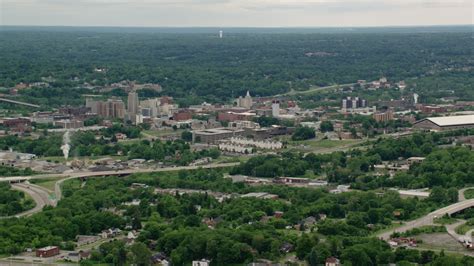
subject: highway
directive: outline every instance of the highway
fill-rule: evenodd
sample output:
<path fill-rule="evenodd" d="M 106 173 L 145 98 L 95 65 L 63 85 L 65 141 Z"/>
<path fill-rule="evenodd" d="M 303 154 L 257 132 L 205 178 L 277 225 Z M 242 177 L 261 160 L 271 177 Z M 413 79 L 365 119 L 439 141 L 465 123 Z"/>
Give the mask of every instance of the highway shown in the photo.
<path fill-rule="evenodd" d="M 50 199 L 50 192 L 44 188 L 32 184 L 24 183 L 19 183 L 15 184 L 12 184 L 12 188 L 23 192 L 31 196 L 31 197 L 35 202 L 36 206 L 31 209 L 12 216 L 4 217 L 0 217 L 1 218 L 5 218 L 20 217 L 29 216 L 35 213 L 42 211 L 43 207 L 48 205 L 52 206 L 56 206 L 56 202 Z"/>
<path fill-rule="evenodd" d="M 24 102 L 17 101 L 4 98 L 0 98 L 0 101 L 16 104 L 32 107 L 38 108 L 41 106 L 37 105 Z"/>
<path fill-rule="evenodd" d="M 73 178 L 107 176 L 113 176 L 128 175 L 138 173 L 143 173 L 164 172 L 184 170 L 195 170 L 200 168 L 205 169 L 218 168 L 233 167 L 241 163 L 237 162 L 235 163 L 224 163 L 193 166 L 166 167 L 162 168 L 155 168 L 133 169 L 105 171 L 92 172 L 90 171 L 82 172 L 78 172 L 58 174 L 45 174 L 26 176 L 18 176 L 6 177 L 0 178 L 0 182 L 21 182 L 29 180 L 37 179 L 41 179 L 54 177 Z"/>
<path fill-rule="evenodd" d="M 281 96 L 285 96 L 301 94 L 306 94 L 321 91 L 333 89 L 338 88 L 346 87 L 354 85 L 358 83 L 349 83 L 347 84 L 339 84 L 322 87 L 313 87 L 307 90 L 300 90 L 302 91 L 296 90 L 290 90 L 289 92 L 281 94 L 275 95 L 276 97 Z"/>
<path fill-rule="evenodd" d="M 402 233 L 412 229 L 418 227 L 429 225 L 434 225 L 433 220 L 434 218 L 441 217 L 446 214 L 450 215 L 465 209 L 469 208 L 474 207 L 474 199 L 470 199 L 459 202 L 450 205 L 434 211 L 418 219 L 407 222 L 402 226 L 392 230 L 378 234 L 377 237 L 386 240 L 388 240 L 393 233 L 398 232 Z"/>
<path fill-rule="evenodd" d="M 240 164 L 238 163 L 229 163 L 213 164 L 198 166 L 191 166 L 171 167 L 152 169 L 132 169 L 113 171 L 87 172 L 81 172 L 62 174 L 53 174 L 26 176 L 8 177 L 0 178 L 0 182 L 22 182 L 30 180 L 52 177 L 57 177 L 61 178 L 55 184 L 55 201 L 50 198 L 52 191 L 48 191 L 41 187 L 31 184 L 24 184 L 20 183 L 11 185 L 16 189 L 19 189 L 32 196 L 37 204 L 35 208 L 16 216 L 27 216 L 40 211 L 46 205 L 56 206 L 57 202 L 61 199 L 62 195 L 61 186 L 64 181 L 72 179 L 106 176 L 117 176 L 128 175 L 138 173 L 145 173 L 164 172 L 186 170 L 193 170 L 201 168 L 206 169 L 230 167 Z M 474 206 L 474 199 L 469 199 L 458 202 L 434 211 L 418 219 L 407 222 L 402 226 L 392 230 L 378 234 L 377 237 L 387 241 L 394 232 L 405 232 L 414 228 L 429 225 L 433 225 L 433 219 L 448 214 L 450 215 L 460 211 Z M 465 189 L 459 191 L 461 195 Z"/>
<path fill-rule="evenodd" d="M 45 174 L 29 176 L 17 176 L 0 178 L 0 182 L 12 182 L 12 188 L 22 191 L 30 195 L 37 205 L 32 209 L 13 216 L 4 217 L 0 217 L 0 219 L 16 217 L 28 216 L 41 211 L 45 205 L 49 205 L 55 207 L 62 196 L 61 186 L 64 181 L 71 179 L 106 176 L 117 176 L 128 175 L 138 173 L 144 173 L 165 172 L 185 170 L 195 170 L 200 168 L 205 169 L 220 168 L 231 167 L 240 164 L 238 163 L 227 163 L 213 164 L 198 166 L 191 166 L 171 167 L 152 169 L 131 169 L 115 171 L 83 172 L 60 174 Z M 51 191 L 37 185 L 31 184 L 27 181 L 36 179 L 53 178 L 51 177 L 60 178 L 55 184 L 55 190 Z M 51 194 L 55 193 L 55 199 L 51 199 Z"/>

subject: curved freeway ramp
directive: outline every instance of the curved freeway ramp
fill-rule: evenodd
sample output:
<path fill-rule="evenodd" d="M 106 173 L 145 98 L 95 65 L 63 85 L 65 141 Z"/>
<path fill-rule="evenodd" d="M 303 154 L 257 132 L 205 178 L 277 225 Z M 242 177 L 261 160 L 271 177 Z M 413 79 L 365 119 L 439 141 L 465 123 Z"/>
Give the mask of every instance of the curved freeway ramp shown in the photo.
<path fill-rule="evenodd" d="M 134 169 L 118 170 L 102 171 L 94 172 L 90 171 L 58 174 L 45 174 L 26 176 L 22 176 L 0 177 L 0 182 L 8 182 L 12 183 L 17 182 L 22 182 L 34 179 L 41 179 L 53 177 L 73 178 L 90 177 L 113 176 L 122 176 L 129 175 L 137 173 L 144 173 L 167 172 L 185 170 L 209 169 L 218 168 L 222 168 L 235 166 L 240 164 L 240 162 L 233 163 L 220 163 L 204 165 L 194 166 L 181 166 L 175 167 L 153 168 Z"/>
<path fill-rule="evenodd" d="M 56 202 L 50 199 L 50 192 L 43 188 L 38 186 L 26 183 L 20 183 L 16 184 L 12 184 L 12 188 L 23 192 L 29 195 L 35 202 L 35 207 L 29 210 L 20 213 L 15 215 L 4 217 L 0 217 L 0 219 L 10 218 L 17 217 L 24 217 L 29 216 L 41 211 L 46 206 L 55 206 Z"/>
<path fill-rule="evenodd" d="M 397 232 L 402 233 L 412 229 L 418 227 L 429 225 L 434 225 L 433 220 L 435 218 L 440 217 L 446 214 L 451 215 L 458 212 L 469 208 L 474 207 L 474 199 L 470 199 L 464 201 L 458 202 L 442 208 L 434 211 L 418 219 L 410 221 L 406 223 L 402 226 L 397 228 L 377 235 L 380 238 L 384 240 L 388 240 L 393 233 Z"/>

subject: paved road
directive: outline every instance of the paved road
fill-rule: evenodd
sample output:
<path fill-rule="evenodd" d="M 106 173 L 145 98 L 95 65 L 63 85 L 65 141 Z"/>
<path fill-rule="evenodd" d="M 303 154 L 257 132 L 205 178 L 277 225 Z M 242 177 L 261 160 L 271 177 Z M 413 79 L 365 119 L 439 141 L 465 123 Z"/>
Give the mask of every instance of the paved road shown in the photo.
<path fill-rule="evenodd" d="M 240 163 L 223 163 L 219 164 L 213 164 L 198 166 L 192 166 L 172 167 L 153 169 L 131 169 L 115 171 L 88 172 L 84 172 L 61 174 L 48 174 L 28 176 L 21 176 L 0 178 L 0 182 L 20 182 L 27 181 L 24 183 L 13 183 L 12 186 L 15 189 L 20 190 L 30 195 L 36 203 L 36 206 L 32 209 L 11 217 L 17 217 L 28 216 L 38 212 L 42 211 L 43 207 L 47 205 L 56 206 L 58 201 L 61 199 L 62 195 L 61 186 L 64 181 L 77 178 L 86 177 L 94 177 L 120 175 L 127 175 L 137 173 L 167 172 L 171 171 L 188 170 L 193 170 L 201 168 L 205 169 L 216 168 L 230 167 L 238 165 Z M 54 195 L 55 193 L 55 199 L 51 198 L 52 191 L 37 185 L 27 183 L 28 180 L 50 178 L 52 177 L 62 178 L 55 183 Z M 1 218 L 10 218 L 8 217 L 0 217 Z"/>
<path fill-rule="evenodd" d="M 164 172 L 184 170 L 193 170 L 201 168 L 206 169 L 219 168 L 230 167 L 235 166 L 241 164 L 238 162 L 236 163 L 229 163 L 213 164 L 198 166 L 190 166 L 172 167 L 152 169 L 131 169 L 116 171 L 91 172 L 87 173 L 80 173 L 70 174 L 70 176 L 60 180 L 55 183 L 55 190 L 56 200 L 59 201 L 62 196 L 61 186 L 64 181 L 77 178 L 86 177 L 92 177 L 116 175 L 127 175 L 137 173 L 143 173 Z"/>
<path fill-rule="evenodd" d="M 460 226 L 466 223 L 468 221 L 464 220 L 460 220 L 452 224 L 449 224 L 445 225 L 446 229 L 447 229 L 447 233 L 457 241 L 458 241 L 462 238 L 464 238 L 464 235 L 457 234 L 455 229 Z"/>
<path fill-rule="evenodd" d="M 450 215 L 460 211 L 467 208 L 474 207 L 474 199 L 467 200 L 452 204 L 443 208 L 434 211 L 420 218 L 406 223 L 402 226 L 397 228 L 377 235 L 377 237 L 387 240 L 389 239 L 391 234 L 395 232 L 405 232 L 414 228 L 429 225 L 434 225 L 433 220 L 434 218 L 442 216 L 446 214 Z"/>
<path fill-rule="evenodd" d="M 32 107 L 38 108 L 41 106 L 33 104 L 19 101 L 3 98 L 0 98 L 0 101 L 16 104 L 21 105 Z"/>
<path fill-rule="evenodd" d="M 164 172 L 184 170 L 195 170 L 200 168 L 207 169 L 216 168 L 233 167 L 241 163 L 237 162 L 235 163 L 225 163 L 194 166 L 167 167 L 163 168 L 155 168 L 133 169 L 105 171 L 92 172 L 90 171 L 82 172 L 78 172 L 59 174 L 46 174 L 27 176 L 20 176 L 6 177 L 0 178 L 0 182 L 18 182 L 35 179 L 42 179 L 54 177 L 61 177 L 65 178 L 70 177 L 76 178 L 85 177 L 106 176 L 123 175 L 128 175 L 136 173 L 143 173 Z"/>
<path fill-rule="evenodd" d="M 35 201 L 36 205 L 34 208 L 18 214 L 12 216 L 4 217 L 0 217 L 2 218 L 21 217 L 25 216 L 29 216 L 35 213 L 42 211 L 43 207 L 48 206 L 46 205 L 56 206 L 56 202 L 50 199 L 50 195 L 49 191 L 43 188 L 32 184 L 24 183 L 19 183 L 17 184 L 13 184 L 12 187 L 14 189 L 19 190 L 31 196 L 34 201 Z"/>
<path fill-rule="evenodd" d="M 464 237 L 468 239 L 472 240 L 472 236 L 474 232 L 474 229 L 471 229 L 465 233 Z"/>
<path fill-rule="evenodd" d="M 284 96 L 302 94 L 312 93 L 314 92 L 328 90 L 337 88 L 342 87 L 352 86 L 358 83 L 349 83 L 347 84 L 338 84 L 329 86 L 321 87 L 314 87 L 307 90 L 300 91 L 294 90 L 292 90 L 286 93 L 275 95 L 278 96 Z"/>

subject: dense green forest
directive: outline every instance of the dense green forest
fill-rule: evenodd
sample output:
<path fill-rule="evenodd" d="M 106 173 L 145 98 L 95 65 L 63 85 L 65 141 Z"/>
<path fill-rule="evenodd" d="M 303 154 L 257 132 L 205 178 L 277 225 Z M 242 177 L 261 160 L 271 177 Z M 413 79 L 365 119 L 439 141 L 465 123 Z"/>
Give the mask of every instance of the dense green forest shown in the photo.
<path fill-rule="evenodd" d="M 13 190 L 10 184 L 6 182 L 0 182 L 0 216 L 8 216 L 13 215 L 32 208 L 36 205 L 33 200 L 25 197 L 25 194 L 21 191 Z"/>
<path fill-rule="evenodd" d="M 210 259 L 212 265 L 243 265 L 261 259 L 283 262 L 292 255 L 311 266 L 323 265 L 327 257 L 338 257 L 344 265 L 474 265 L 471 257 L 419 249 L 391 248 L 388 243 L 376 237 L 379 233 L 458 201 L 458 189 L 474 183 L 474 152 L 470 146 L 456 143 L 454 136 L 474 136 L 474 128 L 439 133 L 416 132 L 409 136 L 373 138 L 385 127 L 395 132 L 412 124 L 400 121 L 378 122 L 370 116 L 353 115 L 345 117 L 344 128 L 355 136 L 369 136 L 363 147 L 327 154 L 286 151 L 251 155 L 235 167 L 135 174 L 123 176 L 66 180 L 62 185 L 63 196 L 56 207 L 47 206 L 40 212 L 28 217 L 0 219 L 0 256 L 22 253 L 25 249 L 56 245 L 65 250 L 74 250 L 76 235 L 95 235 L 108 228 L 141 231 L 134 244 L 129 245 L 122 239 L 102 243 L 83 264 L 149 265 L 152 254 L 163 253 L 175 265 L 189 265 L 192 260 Z M 463 100 L 474 100 L 474 50 L 471 26 L 450 32 L 395 30 L 313 31 L 302 29 L 296 31 L 247 29 L 231 30 L 220 40 L 215 33 L 200 29 L 192 31 L 173 30 L 78 28 L 0 28 L 0 93 L 16 99 L 38 104 L 44 109 L 67 105 L 83 105 L 85 94 L 99 94 L 103 98 L 114 96 L 126 99 L 127 93 L 120 88 L 102 92 L 98 88 L 124 80 L 162 84 L 163 92 L 146 89 L 138 91 L 141 98 L 169 95 L 182 106 L 204 102 L 222 103 L 251 91 L 251 96 L 269 96 L 323 86 L 353 83 L 361 79 L 369 81 L 385 76 L 392 84 L 405 79 L 407 90 L 390 89 L 368 90 L 357 85 L 353 88 L 332 88 L 304 94 L 290 93 L 288 97 L 304 108 L 339 106 L 342 96 L 360 96 L 371 104 L 376 101 L 412 97 L 413 92 L 420 94 L 420 103 L 441 103 L 442 97 L 453 96 Z M 118 123 L 106 129 L 71 134 L 71 157 L 119 156 L 129 159 L 142 159 L 176 165 L 185 165 L 204 157 L 218 158 L 221 152 L 216 148 L 194 152 L 189 142 L 192 138 L 190 131 L 183 131 L 180 140 L 168 141 L 141 138 L 146 127 Z M 35 125 L 34 135 L 22 137 L 12 135 L 0 137 L 0 149 L 36 154 L 39 158 L 62 156 L 63 135 L 46 132 L 50 125 Z M 287 186 L 271 183 L 257 186 L 231 180 L 229 174 L 263 178 L 302 177 L 328 181 L 330 186 L 322 188 Z M 22 192 L 13 190 L 10 184 L 0 182 L 0 216 L 12 215 L 34 207 L 34 202 Z M 412 156 L 425 157 L 423 161 L 410 165 L 409 169 L 392 174 L 375 166 L 385 163 L 397 164 Z M 430 196 L 424 199 L 404 198 L 390 188 L 430 188 Z M 316 136 L 315 130 L 298 126 L 290 139 L 303 142 Z M 17 95 L 10 94 L 10 88 L 21 82 L 29 83 L 47 81 L 51 87 L 35 87 L 19 90 Z M 31 175 L 33 170 L 0 166 L 0 176 Z M 26 108 L 0 102 L 0 108 L 5 115 L 31 112 Z M 273 117 L 258 117 L 253 120 L 263 126 L 293 124 Z M 446 231 L 443 226 L 414 229 L 401 235 Z M 457 218 L 469 219 L 467 226 L 474 224 L 474 209 L 455 214 Z M 351 191 L 331 194 L 331 189 L 340 184 L 350 185 Z M 321 123 L 321 132 L 334 132 L 335 125 L 328 121 Z M 261 192 L 272 194 L 271 200 L 242 194 Z M 201 190 L 183 194 L 158 189 Z M 85 120 L 85 125 L 99 124 L 100 119 Z M 116 133 L 124 133 L 128 140 L 117 140 Z M 125 204 L 137 200 L 139 205 Z"/>
<path fill-rule="evenodd" d="M 9 166 L 4 165 L 0 165 L 0 177 L 5 176 L 23 176 L 32 175 L 36 173 L 29 168 L 21 169 Z"/>
<path fill-rule="evenodd" d="M 136 229 L 143 228 L 136 243 L 129 247 L 120 241 L 102 244 L 92 255 L 91 262 L 125 264 L 149 260 L 151 254 L 159 251 L 165 253 L 175 265 L 187 265 L 192 259 L 211 258 L 214 265 L 243 264 L 260 258 L 277 259 L 284 257 L 286 253 L 281 247 L 290 245 L 298 258 L 315 265 L 322 263 L 328 256 L 336 256 L 353 265 L 376 265 L 406 260 L 415 263 L 428 263 L 442 260 L 445 255 L 427 251 L 407 251 L 400 249 L 392 251 L 386 243 L 371 236 L 374 231 L 385 227 L 395 220 L 408 220 L 441 206 L 435 197 L 424 200 L 412 199 L 401 199 L 396 192 L 387 192 L 381 196 L 371 192 L 355 192 L 340 194 L 331 194 L 321 189 L 292 188 L 279 186 L 264 186 L 259 188 L 233 183 L 228 179 L 224 179 L 222 171 L 202 169 L 190 172 L 143 174 L 120 178 L 113 177 L 90 179 L 82 187 L 79 180 L 64 183 L 64 197 L 55 209 L 48 207 L 42 212 L 27 218 L 19 219 L 0 220 L 0 253 L 17 253 L 27 247 L 39 247 L 53 244 L 68 249 L 77 234 L 95 234 L 106 228 L 114 227 L 123 228 L 128 224 Z M 175 187 L 201 189 L 241 194 L 254 191 L 265 191 L 280 196 L 277 200 L 235 197 L 221 202 L 207 194 L 196 194 L 174 195 L 153 193 L 155 187 Z M 99 210 L 114 207 L 126 210 L 121 216 Z M 136 189 L 129 188 L 133 182 L 145 183 L 151 187 Z M 140 206 L 125 206 L 121 203 L 139 198 Z M 304 218 L 317 216 L 315 224 L 304 224 Z M 201 221 L 211 219 L 217 223 L 211 229 Z M 403 210 L 401 216 L 394 216 L 394 210 Z M 283 217 L 275 216 L 275 212 L 283 212 Z M 322 214 L 327 215 L 325 219 L 320 218 Z M 463 264 L 469 261 L 463 258 Z M 452 259 L 461 263 L 460 259 Z"/>
<path fill-rule="evenodd" d="M 395 186 L 409 188 L 433 187 L 437 186 L 448 187 L 461 187 L 465 185 L 474 183 L 474 170 L 472 162 L 474 161 L 474 152 L 468 147 L 453 147 L 450 137 L 458 135 L 474 135 L 473 130 L 461 130 L 452 132 L 434 133 L 418 133 L 411 136 L 398 139 L 388 138 L 380 138 L 373 143 L 372 147 L 364 151 L 358 150 L 352 150 L 345 152 L 337 152 L 329 154 L 306 154 L 286 152 L 279 155 L 265 155 L 253 157 L 244 163 L 234 167 L 231 171 L 232 174 L 240 174 L 261 177 L 304 176 L 309 172 L 326 178 L 330 182 L 347 184 L 351 183 L 353 187 L 361 189 L 374 189 L 382 187 L 391 187 Z M 422 163 L 413 165 L 409 171 L 397 173 L 392 179 L 389 175 L 377 175 L 374 171 L 374 165 L 380 164 L 384 161 L 396 161 L 400 158 L 405 159 L 410 157 L 427 157 Z M 448 143 L 449 147 L 439 147 Z"/>
<path fill-rule="evenodd" d="M 134 127 L 113 127 L 96 132 L 75 132 L 71 137 L 71 149 L 70 154 L 75 157 L 92 156 L 114 156 L 119 155 L 127 157 L 129 159 L 142 159 L 173 163 L 180 165 L 187 165 L 193 161 L 205 157 L 217 158 L 221 155 L 217 148 L 198 151 L 192 151 L 189 144 L 183 140 L 168 141 L 152 140 L 139 140 L 131 142 L 118 142 L 114 135 L 115 132 L 121 132 L 130 136 L 139 136 L 141 131 Z M 63 141 L 62 135 L 56 134 L 50 134 L 52 135 L 42 136 L 37 139 L 25 139 L 13 135 L 0 138 L 0 150 L 5 150 L 12 149 L 18 152 L 31 153 L 41 157 L 62 156 L 63 154 L 61 148 Z"/>
<path fill-rule="evenodd" d="M 103 85 L 127 79 L 162 84 L 165 94 L 180 98 L 181 103 L 188 104 L 202 100 L 215 101 L 244 94 L 249 89 L 253 95 L 273 95 L 293 89 L 300 90 L 315 86 L 350 83 L 359 79 L 374 80 L 383 75 L 394 81 L 418 77 L 427 77 L 416 82 L 420 90 L 461 90 L 460 95 L 472 97 L 472 83 L 463 82 L 462 75 L 472 77 L 472 40 L 470 32 L 396 33 L 271 33 L 261 34 L 257 31 L 227 34 L 225 38 L 219 39 L 212 33 L 163 33 L 140 31 L 109 32 L 90 29 L 67 31 L 39 30 L 4 30 L 0 36 L 0 46 L 3 52 L 0 56 L 0 85 L 10 87 L 19 82 L 32 82 L 41 81 L 41 77 L 54 77 L 51 85 L 57 88 L 67 88 L 80 87 L 84 81 L 96 85 Z M 27 92 L 25 96 L 33 102 L 41 102 L 40 98 L 34 98 L 35 92 Z M 95 68 L 107 68 L 107 73 L 94 72 Z M 441 80 L 436 75 L 443 75 Z"/>

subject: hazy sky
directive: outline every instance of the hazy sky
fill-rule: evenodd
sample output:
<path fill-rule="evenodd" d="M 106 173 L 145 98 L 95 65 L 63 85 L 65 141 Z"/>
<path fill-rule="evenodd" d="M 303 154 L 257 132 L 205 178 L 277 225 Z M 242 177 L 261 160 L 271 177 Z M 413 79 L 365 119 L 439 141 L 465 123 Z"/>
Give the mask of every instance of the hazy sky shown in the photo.
<path fill-rule="evenodd" d="M 437 25 L 474 24 L 474 0 L 0 0 L 0 25 L 67 25 L 90 26 L 155 26 L 159 27 L 172 26 L 200 26 L 223 27 L 241 26 L 246 27 L 292 27 L 361 26 L 416 25 Z"/>

